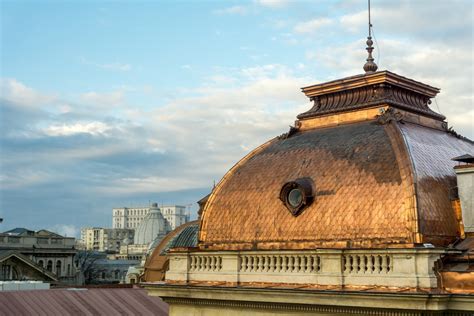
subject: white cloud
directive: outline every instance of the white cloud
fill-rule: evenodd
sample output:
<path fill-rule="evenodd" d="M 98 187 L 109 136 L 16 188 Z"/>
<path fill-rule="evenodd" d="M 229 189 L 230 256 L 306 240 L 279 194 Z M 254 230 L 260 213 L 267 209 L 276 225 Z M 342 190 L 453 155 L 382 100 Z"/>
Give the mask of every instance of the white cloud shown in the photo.
<path fill-rule="evenodd" d="M 299 23 L 294 26 L 294 31 L 298 33 L 310 33 L 315 32 L 319 30 L 323 27 L 327 26 L 333 23 L 333 20 L 332 20 L 328 18 L 318 18 L 307 21 Z"/>
<path fill-rule="evenodd" d="M 43 129 L 44 133 L 49 136 L 69 136 L 77 134 L 103 135 L 105 135 L 112 128 L 106 124 L 102 122 L 89 122 L 87 123 L 61 124 L 62 125 L 51 125 Z"/>
<path fill-rule="evenodd" d="M 2 78 L 0 81 L 0 97 L 5 99 L 16 104 L 25 106 L 34 107 L 39 107 L 52 102 L 58 97 L 58 96 L 41 93 L 35 90 L 16 80 L 17 79 Z"/>
<path fill-rule="evenodd" d="M 256 3 L 262 6 L 273 8 L 280 8 L 284 7 L 289 4 L 289 0 L 255 0 Z"/>

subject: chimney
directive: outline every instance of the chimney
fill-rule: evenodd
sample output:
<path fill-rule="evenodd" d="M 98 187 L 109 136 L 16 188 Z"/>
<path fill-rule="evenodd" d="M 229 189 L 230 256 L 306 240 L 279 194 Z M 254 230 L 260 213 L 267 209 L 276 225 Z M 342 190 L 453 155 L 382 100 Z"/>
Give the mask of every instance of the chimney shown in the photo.
<path fill-rule="evenodd" d="M 452 159 L 461 163 L 454 167 L 455 172 L 457 177 L 457 181 L 458 193 L 461 206 L 463 223 L 464 225 L 464 230 L 467 235 L 474 235 L 474 156 L 470 155 L 465 155 L 458 157 Z"/>

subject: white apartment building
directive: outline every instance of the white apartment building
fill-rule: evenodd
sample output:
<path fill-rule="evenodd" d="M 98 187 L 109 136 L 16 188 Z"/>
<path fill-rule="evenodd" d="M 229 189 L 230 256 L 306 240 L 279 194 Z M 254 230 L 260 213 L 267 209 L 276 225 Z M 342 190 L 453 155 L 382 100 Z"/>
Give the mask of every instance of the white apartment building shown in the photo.
<path fill-rule="evenodd" d="M 133 242 L 134 234 L 134 229 L 126 229 L 91 227 L 81 228 L 81 238 L 83 246 L 87 250 L 92 250 L 106 252 L 119 252 L 122 244 L 127 244 Z"/>
<path fill-rule="evenodd" d="M 113 211 L 112 227 L 115 228 L 132 229 L 136 229 L 141 222 L 148 214 L 153 206 L 149 206 L 145 207 L 131 207 L 113 208 L 112 213 Z M 160 211 L 165 219 L 167 220 L 171 227 L 173 229 L 185 223 L 189 220 L 189 216 L 186 213 L 186 207 L 178 205 L 164 205 L 159 207 Z"/>

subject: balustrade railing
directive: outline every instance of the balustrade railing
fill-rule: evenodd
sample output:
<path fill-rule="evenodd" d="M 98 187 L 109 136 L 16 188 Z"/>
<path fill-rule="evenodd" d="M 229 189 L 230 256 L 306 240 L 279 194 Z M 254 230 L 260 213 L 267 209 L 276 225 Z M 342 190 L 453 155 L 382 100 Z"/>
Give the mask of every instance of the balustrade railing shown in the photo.
<path fill-rule="evenodd" d="M 222 268 L 222 258 L 221 256 L 199 255 L 192 255 L 190 258 L 190 271 L 220 271 Z"/>
<path fill-rule="evenodd" d="M 256 273 L 269 272 L 278 272 L 301 273 L 310 273 L 319 272 L 321 269 L 321 258 L 317 255 L 241 255 L 240 258 L 239 272 L 246 272 Z"/>
<path fill-rule="evenodd" d="M 393 270 L 393 260 L 392 256 L 388 255 L 377 255 L 355 254 L 348 255 L 342 255 L 342 264 L 343 270 L 345 274 L 382 274 L 391 273 Z"/>

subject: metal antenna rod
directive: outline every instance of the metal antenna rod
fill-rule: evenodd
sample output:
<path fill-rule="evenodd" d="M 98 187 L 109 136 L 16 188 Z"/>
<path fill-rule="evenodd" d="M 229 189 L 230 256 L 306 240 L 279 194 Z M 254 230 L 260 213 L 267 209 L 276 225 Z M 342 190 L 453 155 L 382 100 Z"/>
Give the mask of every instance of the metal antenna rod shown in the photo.
<path fill-rule="evenodd" d="M 371 27 L 372 29 L 370 10 L 370 0 L 368 0 L 368 24 L 369 32 L 366 43 L 367 44 L 367 48 L 366 49 L 368 53 L 368 57 L 366 61 L 368 61 L 364 64 L 363 68 L 366 74 L 376 72 L 378 67 L 375 63 L 372 55 L 373 47 L 372 48 L 373 43 L 371 35 Z"/>
<path fill-rule="evenodd" d="M 371 37 L 371 26 L 372 28 L 371 19 L 370 4 L 370 0 L 368 0 L 368 22 L 369 30 L 368 28 L 369 37 Z"/>

